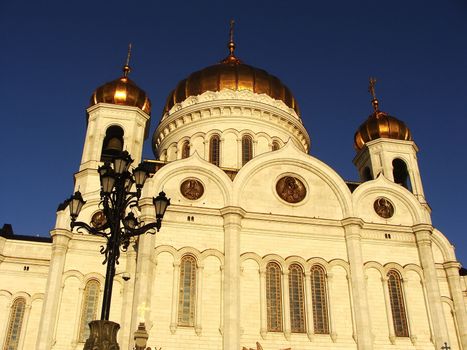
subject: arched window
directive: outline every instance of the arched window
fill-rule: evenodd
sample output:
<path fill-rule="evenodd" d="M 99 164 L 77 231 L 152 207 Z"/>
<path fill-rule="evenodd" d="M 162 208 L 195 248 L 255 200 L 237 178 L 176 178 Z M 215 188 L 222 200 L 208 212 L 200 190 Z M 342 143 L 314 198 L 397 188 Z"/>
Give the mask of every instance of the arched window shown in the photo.
<path fill-rule="evenodd" d="M 253 150 L 252 139 L 250 135 L 244 135 L 242 138 L 242 165 L 245 165 L 248 161 L 252 159 L 253 154 Z"/>
<path fill-rule="evenodd" d="M 100 283 L 94 279 L 90 279 L 86 284 L 83 295 L 83 300 L 82 304 L 80 325 L 79 338 L 79 342 L 84 342 L 88 339 L 90 332 L 89 326 L 89 322 L 97 319 L 98 304 L 99 298 Z"/>
<path fill-rule="evenodd" d="M 281 282 L 281 270 L 279 265 L 275 262 L 271 262 L 267 264 L 266 271 L 266 288 L 267 310 L 267 325 L 268 331 L 277 332 L 282 331 L 282 300 L 281 293 L 282 295 Z"/>
<path fill-rule="evenodd" d="M 297 333 L 303 333 L 306 331 L 305 318 L 304 293 L 303 271 L 300 265 L 296 264 L 292 264 L 289 268 L 289 287 L 290 309 L 291 331 Z"/>
<path fill-rule="evenodd" d="M 402 160 L 397 158 L 395 159 L 394 159 L 392 163 L 393 167 L 393 172 L 394 182 L 401 185 L 406 188 L 410 190 L 411 190 L 409 175 L 406 163 Z"/>
<path fill-rule="evenodd" d="M 368 181 L 373 180 L 373 179 L 370 168 L 369 167 L 365 167 L 363 170 L 362 176 L 363 180 L 364 181 Z"/>
<path fill-rule="evenodd" d="M 214 135 L 210 138 L 209 149 L 209 162 L 215 165 L 218 166 L 220 165 L 220 139 L 218 135 Z"/>
<path fill-rule="evenodd" d="M 194 257 L 190 255 L 186 255 L 181 259 L 180 274 L 179 303 L 178 314 L 178 325 L 183 326 L 194 326 L 195 314 L 196 286 L 196 261 Z"/>
<path fill-rule="evenodd" d="M 101 161 L 110 161 L 123 150 L 123 144 L 124 146 L 123 137 L 124 133 L 122 128 L 118 126 L 110 126 L 106 131 L 106 135 L 103 142 L 101 156 Z"/>
<path fill-rule="evenodd" d="M 23 298 L 17 298 L 13 303 L 11 310 L 9 322 L 6 336 L 6 340 L 4 348 L 6 350 L 17 350 L 19 342 L 26 304 L 26 300 Z"/>
<path fill-rule="evenodd" d="M 275 151 L 280 149 L 280 145 L 278 141 L 273 141 L 272 144 L 272 151 Z"/>
<path fill-rule="evenodd" d="M 190 155 L 190 146 L 189 141 L 184 141 L 182 147 L 182 159 L 188 158 Z"/>
<path fill-rule="evenodd" d="M 391 307 L 394 329 L 396 337 L 409 337 L 405 307 L 404 300 L 401 283 L 401 278 L 398 272 L 392 270 L 388 272 L 388 287 Z"/>
<path fill-rule="evenodd" d="M 314 265 L 311 269 L 311 289 L 312 295 L 313 313 L 314 329 L 314 333 L 319 334 L 329 334 L 328 316 L 327 293 L 325 272 L 324 268 L 319 265 Z"/>

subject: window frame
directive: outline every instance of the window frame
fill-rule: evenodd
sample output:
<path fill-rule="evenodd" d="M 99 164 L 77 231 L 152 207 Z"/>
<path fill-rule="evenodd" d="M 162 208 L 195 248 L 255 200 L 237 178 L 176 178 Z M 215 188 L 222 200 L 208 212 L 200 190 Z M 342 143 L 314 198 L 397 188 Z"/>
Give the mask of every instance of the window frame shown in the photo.
<path fill-rule="evenodd" d="M 283 322 L 283 312 L 282 307 L 283 303 L 282 298 L 282 270 L 280 265 L 276 261 L 271 261 L 266 266 L 266 294 L 267 316 L 267 328 L 268 332 L 282 332 L 284 327 Z"/>
<path fill-rule="evenodd" d="M 7 327 L 7 331 L 5 336 L 5 340 L 3 349 L 8 350 L 17 350 L 20 344 L 24 323 L 24 318 L 27 304 L 25 297 L 17 297 L 13 302 L 11 306 L 10 316 L 9 317 Z M 18 308 L 22 305 L 22 309 Z"/>
<path fill-rule="evenodd" d="M 90 332 L 89 325 L 89 321 L 96 320 L 99 306 L 100 299 L 101 283 L 97 279 L 93 278 L 87 281 L 84 288 L 83 293 L 83 297 L 81 305 L 80 321 L 79 323 L 78 342 L 82 343 L 86 341 L 89 336 Z M 92 308 L 92 310 L 89 306 L 91 297 L 94 297 Z M 91 286 L 96 288 L 93 292 L 94 296 L 90 295 L 91 291 Z"/>
<path fill-rule="evenodd" d="M 289 293 L 290 315 L 290 325 L 292 333 L 306 333 L 306 324 L 305 301 L 304 275 L 304 271 L 301 265 L 297 263 L 294 263 L 289 266 Z"/>
<path fill-rule="evenodd" d="M 387 274 L 387 278 L 389 298 L 390 305 L 393 325 L 394 329 L 394 333 L 396 337 L 410 337 L 408 325 L 407 311 L 406 309 L 404 293 L 402 285 L 402 280 L 401 276 L 398 271 L 394 270 L 390 270 Z"/>
<path fill-rule="evenodd" d="M 220 166 L 220 148 L 221 150 L 220 143 L 220 136 L 217 134 L 215 134 L 210 137 L 209 144 L 209 162 L 217 166 Z"/>
<path fill-rule="evenodd" d="M 323 266 L 318 264 L 314 264 L 310 269 L 311 274 L 310 275 L 312 302 L 313 325 L 315 334 L 330 334 L 329 315 L 329 309 L 327 293 L 328 288 L 327 285 L 326 271 Z M 315 273 L 318 273 L 319 275 L 317 280 L 315 280 Z"/>
<path fill-rule="evenodd" d="M 183 327 L 194 327 L 196 319 L 196 307 L 197 277 L 197 273 L 198 267 L 196 258 L 190 254 L 186 254 L 181 258 L 180 265 L 180 274 L 178 300 L 177 325 Z M 185 284 L 186 280 L 186 268 L 185 261 L 191 261 L 191 269 L 189 279 L 190 279 L 189 284 Z M 188 308 L 183 304 L 188 302 Z M 184 288 L 188 286 L 189 287 L 188 291 Z"/>

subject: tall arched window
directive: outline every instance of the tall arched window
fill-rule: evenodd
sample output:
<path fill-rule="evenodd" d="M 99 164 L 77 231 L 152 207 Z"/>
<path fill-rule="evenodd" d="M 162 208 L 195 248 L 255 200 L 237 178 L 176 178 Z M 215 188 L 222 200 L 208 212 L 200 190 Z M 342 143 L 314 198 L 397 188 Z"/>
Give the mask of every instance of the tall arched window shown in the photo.
<path fill-rule="evenodd" d="M 209 150 L 209 162 L 215 165 L 218 166 L 220 165 L 220 139 L 218 135 L 214 135 L 210 137 Z"/>
<path fill-rule="evenodd" d="M 182 147 L 182 159 L 188 158 L 190 155 L 190 146 L 189 141 L 184 141 Z"/>
<path fill-rule="evenodd" d="M 292 264 L 289 268 L 289 287 L 290 309 L 291 331 L 297 333 L 302 333 L 306 332 L 305 317 L 304 294 L 303 271 L 300 265 L 296 264 Z"/>
<path fill-rule="evenodd" d="M 323 267 L 319 265 L 313 265 L 311 269 L 311 289 L 312 295 L 313 313 L 314 329 L 314 333 L 321 334 L 329 334 L 328 316 L 327 293 L 325 271 Z"/>
<path fill-rule="evenodd" d="M 196 259 L 191 255 L 186 255 L 181 258 L 180 275 L 179 302 L 178 315 L 178 325 L 183 326 L 194 326 L 195 314 L 196 288 Z"/>
<path fill-rule="evenodd" d="M 252 139 L 250 135 L 244 135 L 242 138 L 242 165 L 245 165 L 248 161 L 252 159 L 253 154 L 253 150 Z"/>
<path fill-rule="evenodd" d="M 101 161 L 110 161 L 123 150 L 124 143 L 123 138 L 124 132 L 122 128 L 118 126 L 110 126 L 106 131 L 106 135 L 103 142 L 101 156 Z"/>
<path fill-rule="evenodd" d="M 282 300 L 281 293 L 282 295 L 281 282 L 281 270 L 279 265 L 275 262 L 271 262 L 267 264 L 266 271 L 266 288 L 267 310 L 267 325 L 268 331 L 277 332 L 282 331 Z"/>
<path fill-rule="evenodd" d="M 280 145 L 278 141 L 273 141 L 272 144 L 272 151 L 275 151 L 280 149 Z"/>
<path fill-rule="evenodd" d="M 100 284 L 97 280 L 91 278 L 86 284 L 83 295 L 83 300 L 82 304 L 80 325 L 79 338 L 79 342 L 85 342 L 88 338 L 90 333 L 89 324 L 92 320 L 96 320 L 97 316 L 99 296 Z"/>
<path fill-rule="evenodd" d="M 407 337 L 409 336 L 405 306 L 401 283 L 401 278 L 398 272 L 394 270 L 388 271 L 388 287 L 391 307 L 394 329 L 396 337 Z"/>
<path fill-rule="evenodd" d="M 17 298 L 13 303 L 11 310 L 4 349 L 7 350 L 17 350 L 19 342 L 26 304 L 26 300 L 23 298 Z"/>
<path fill-rule="evenodd" d="M 393 172 L 394 182 L 401 185 L 406 188 L 410 190 L 411 190 L 409 175 L 406 163 L 402 160 L 397 158 L 395 159 L 394 159 L 392 163 L 393 167 Z"/>

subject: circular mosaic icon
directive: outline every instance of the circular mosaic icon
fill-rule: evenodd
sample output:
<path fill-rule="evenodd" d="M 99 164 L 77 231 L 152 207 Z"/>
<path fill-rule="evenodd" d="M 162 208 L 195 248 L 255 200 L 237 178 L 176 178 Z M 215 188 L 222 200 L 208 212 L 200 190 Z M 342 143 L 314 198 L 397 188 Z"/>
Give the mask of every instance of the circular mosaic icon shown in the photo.
<path fill-rule="evenodd" d="M 91 224 L 94 228 L 98 229 L 102 227 L 107 223 L 107 219 L 103 211 L 101 210 L 93 214 L 92 218 L 91 219 Z"/>
<path fill-rule="evenodd" d="M 380 217 L 385 218 L 389 218 L 393 216 L 394 212 L 394 207 L 392 203 L 387 199 L 383 197 L 379 197 L 381 198 L 376 199 L 374 203 L 374 209 L 375 211 Z"/>
<path fill-rule="evenodd" d="M 301 201 L 305 198 L 306 194 L 306 189 L 303 183 L 298 178 L 291 176 L 284 176 L 277 181 L 276 188 L 277 194 L 285 201 L 291 203 L 297 203 Z"/>
<path fill-rule="evenodd" d="M 188 179 L 184 181 L 183 181 L 180 187 L 181 192 L 184 197 L 190 200 L 194 200 L 198 199 L 203 195 L 204 191 L 204 187 L 202 183 L 198 180 L 196 179 Z"/>

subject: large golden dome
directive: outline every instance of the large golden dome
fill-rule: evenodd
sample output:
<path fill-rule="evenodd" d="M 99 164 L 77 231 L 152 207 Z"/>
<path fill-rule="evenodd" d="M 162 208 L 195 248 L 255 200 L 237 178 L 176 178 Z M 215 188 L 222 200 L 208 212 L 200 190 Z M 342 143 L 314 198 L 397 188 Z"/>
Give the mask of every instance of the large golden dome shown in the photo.
<path fill-rule="evenodd" d="M 412 137 L 411 132 L 404 122 L 384 112 L 378 110 L 377 105 L 377 100 L 372 102 L 376 104 L 375 111 L 368 118 L 358 129 L 354 137 L 354 145 L 357 150 L 361 150 L 367 142 L 380 138 L 387 138 L 400 140 L 411 141 Z"/>
<path fill-rule="evenodd" d="M 127 63 L 123 68 L 124 75 L 117 79 L 107 83 L 97 88 L 92 95 L 90 99 L 90 106 L 100 103 L 106 103 L 138 107 L 146 113 L 151 114 L 151 103 L 146 93 L 127 77 L 130 71 L 130 67 Z"/>
<path fill-rule="evenodd" d="M 234 55 L 235 45 L 232 40 L 229 44 L 230 55 L 217 64 L 205 68 L 190 75 L 185 79 L 179 82 L 175 89 L 169 95 L 164 109 L 164 113 L 168 112 L 174 105 L 183 101 L 191 96 L 196 96 L 208 91 L 219 91 L 223 89 L 242 90 L 248 90 L 258 94 L 266 94 L 275 99 L 283 101 L 287 106 L 295 110 L 298 115 L 300 114 L 297 102 L 289 89 L 276 77 L 263 70 L 245 64 Z"/>

